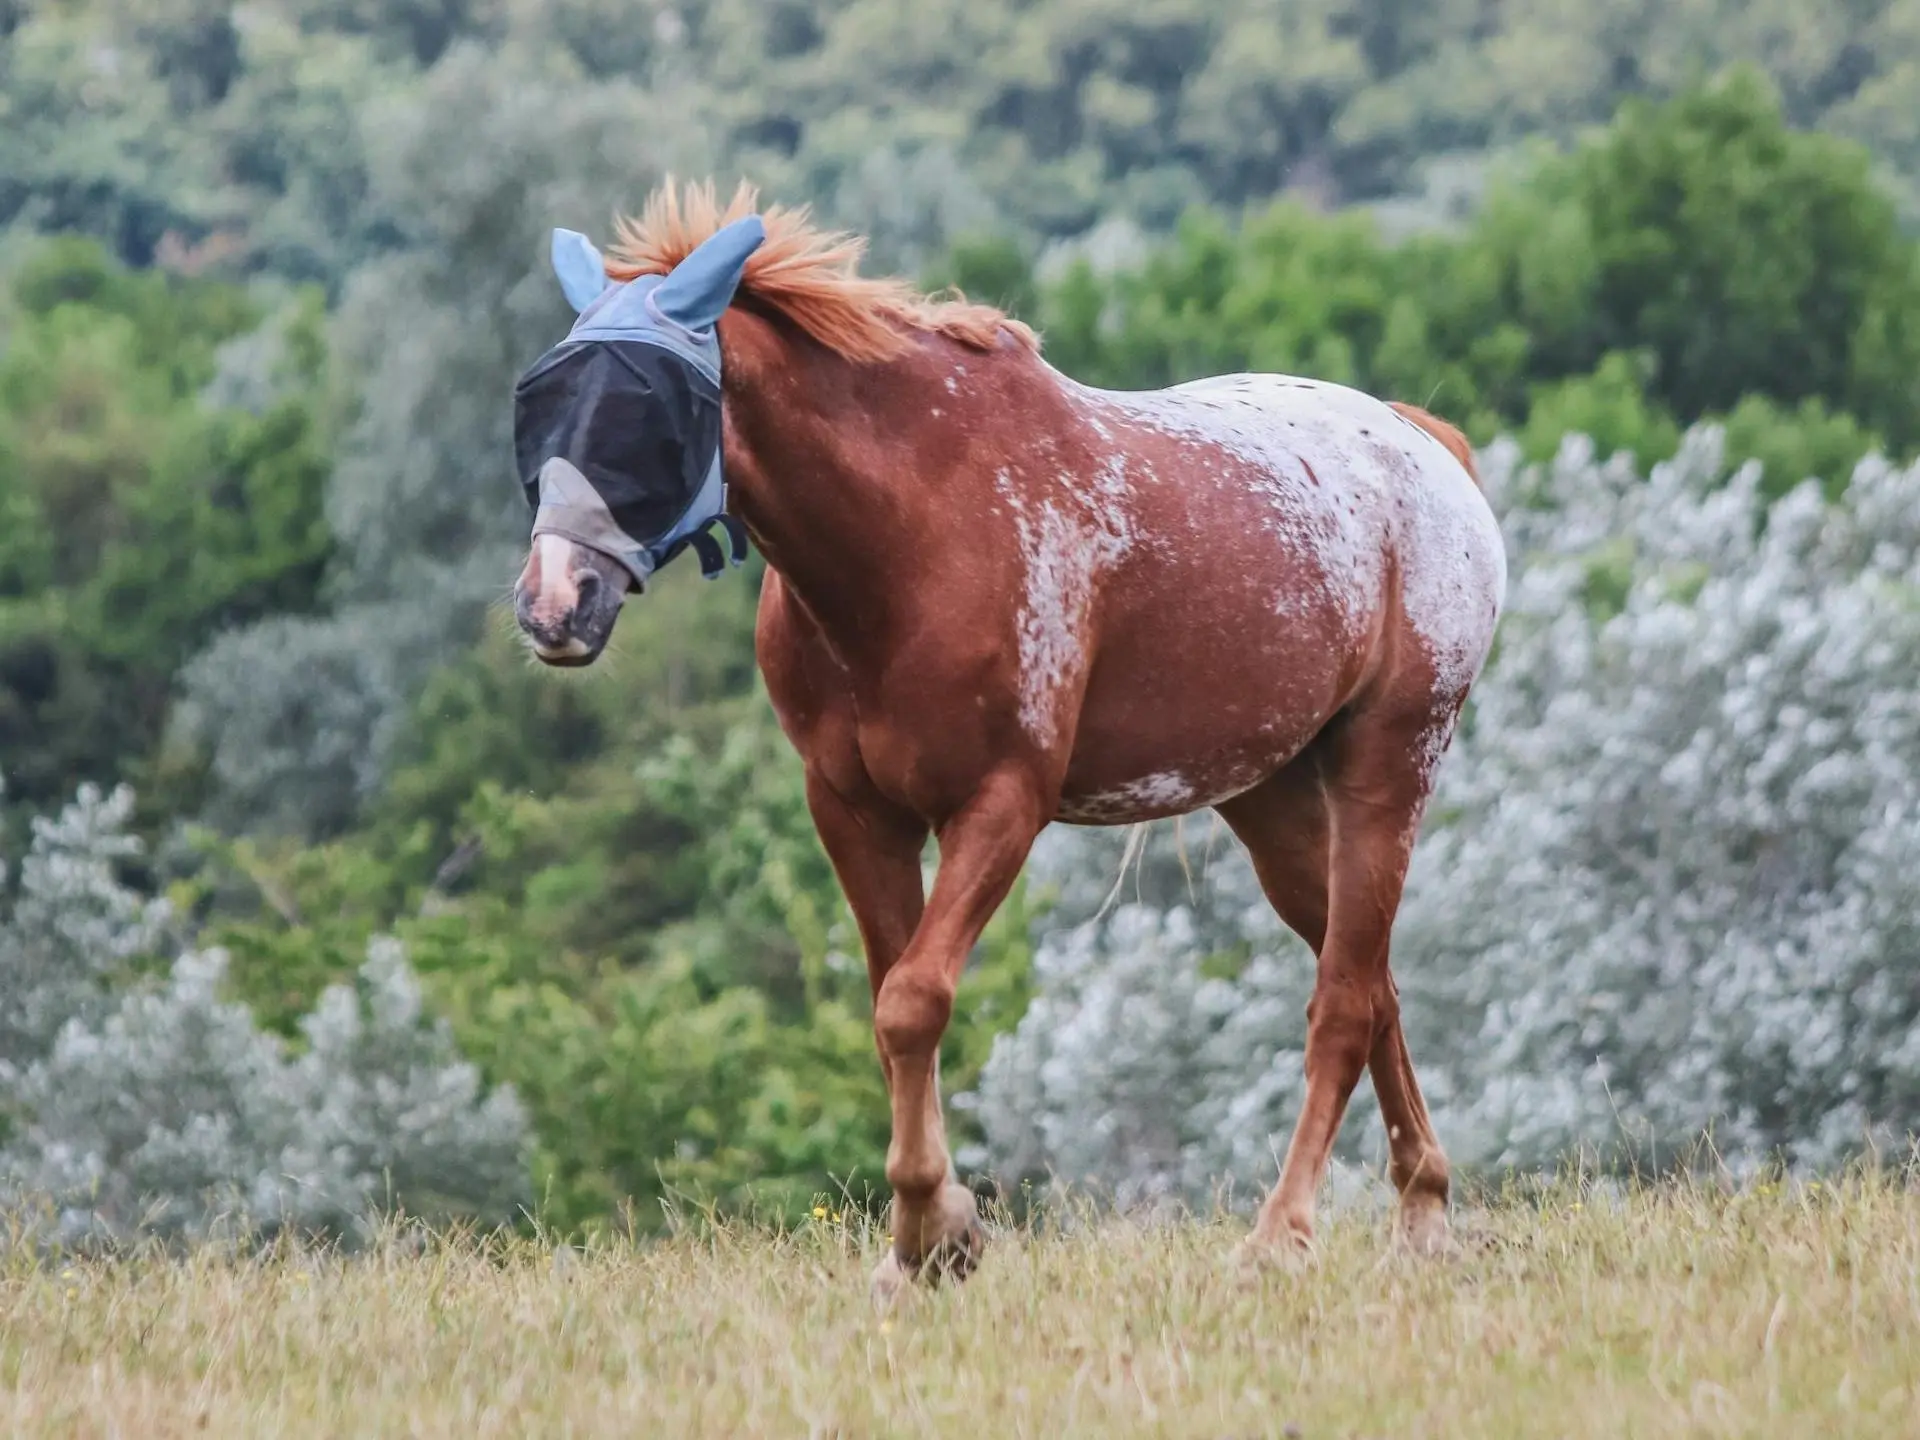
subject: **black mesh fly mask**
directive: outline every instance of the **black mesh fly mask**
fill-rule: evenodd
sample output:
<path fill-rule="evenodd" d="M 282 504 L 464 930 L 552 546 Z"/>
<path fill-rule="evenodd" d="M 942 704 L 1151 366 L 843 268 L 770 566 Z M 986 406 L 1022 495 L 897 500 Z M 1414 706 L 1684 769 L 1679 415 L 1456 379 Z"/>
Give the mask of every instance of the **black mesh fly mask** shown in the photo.
<path fill-rule="evenodd" d="M 555 534 L 608 555 L 626 567 L 637 590 L 683 549 L 694 549 L 709 579 L 746 559 L 746 533 L 726 509 L 727 493 L 721 466 L 720 354 L 714 327 L 762 233 L 756 216 L 719 231 L 668 274 L 609 286 L 600 258 L 583 236 L 556 230 L 553 245 L 555 270 L 580 315 L 570 334 L 526 371 L 515 386 L 514 430 L 518 474 L 534 518 L 532 535 Z M 718 525 L 727 549 L 708 532 Z"/>

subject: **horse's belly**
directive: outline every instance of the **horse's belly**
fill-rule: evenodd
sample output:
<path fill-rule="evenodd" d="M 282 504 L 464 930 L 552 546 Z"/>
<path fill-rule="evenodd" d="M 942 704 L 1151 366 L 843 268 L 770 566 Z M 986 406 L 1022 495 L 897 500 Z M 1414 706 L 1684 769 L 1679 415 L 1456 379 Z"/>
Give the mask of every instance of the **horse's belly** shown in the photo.
<path fill-rule="evenodd" d="M 1124 781 L 1063 792 L 1055 819 L 1066 823 L 1090 825 L 1130 824 L 1185 814 L 1225 802 L 1254 787 L 1283 766 L 1292 754 L 1275 752 L 1263 757 L 1255 753 L 1172 762 L 1164 768 Z"/>
<path fill-rule="evenodd" d="M 1301 646 L 1294 635 L 1262 644 L 1257 626 L 1239 628 L 1234 646 L 1219 649 L 1224 632 L 1130 662 L 1110 656 L 1093 679 L 1081 711 L 1057 818 L 1070 823 L 1099 825 L 1131 823 L 1177 815 L 1217 805 L 1256 786 L 1295 758 L 1317 735 L 1340 706 L 1355 674 L 1356 652 L 1330 644 Z"/>

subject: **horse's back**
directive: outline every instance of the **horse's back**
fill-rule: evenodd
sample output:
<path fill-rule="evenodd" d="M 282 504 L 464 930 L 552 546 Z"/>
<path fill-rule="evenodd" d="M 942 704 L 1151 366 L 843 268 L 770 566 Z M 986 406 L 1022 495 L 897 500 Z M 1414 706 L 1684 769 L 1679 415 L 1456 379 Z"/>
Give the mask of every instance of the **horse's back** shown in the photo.
<path fill-rule="evenodd" d="M 1147 426 L 1205 442 L 1235 463 L 1182 479 L 1210 493 L 1213 509 L 1228 523 L 1248 521 L 1257 552 L 1263 542 L 1276 575 L 1294 579 L 1302 594 L 1276 609 L 1297 616 L 1317 605 L 1334 604 L 1343 612 L 1349 637 L 1375 634 L 1395 590 L 1405 620 L 1432 648 L 1441 684 L 1467 685 L 1484 657 L 1505 589 L 1505 553 L 1498 526 L 1479 485 L 1470 447 L 1457 428 L 1417 407 L 1385 401 L 1349 386 L 1279 374 L 1237 374 L 1201 380 L 1140 396 L 1103 392 L 1108 401 L 1131 402 Z"/>

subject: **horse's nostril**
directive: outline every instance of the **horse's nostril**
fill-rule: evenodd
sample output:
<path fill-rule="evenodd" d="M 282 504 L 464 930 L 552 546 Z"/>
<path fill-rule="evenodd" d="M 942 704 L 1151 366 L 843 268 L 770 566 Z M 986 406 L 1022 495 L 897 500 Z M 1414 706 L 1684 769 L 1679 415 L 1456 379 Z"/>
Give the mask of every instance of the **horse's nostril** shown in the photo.
<path fill-rule="evenodd" d="M 576 611 L 586 611 L 591 609 L 597 597 L 602 584 L 600 577 L 592 571 L 584 571 L 574 577 L 577 593 Z"/>

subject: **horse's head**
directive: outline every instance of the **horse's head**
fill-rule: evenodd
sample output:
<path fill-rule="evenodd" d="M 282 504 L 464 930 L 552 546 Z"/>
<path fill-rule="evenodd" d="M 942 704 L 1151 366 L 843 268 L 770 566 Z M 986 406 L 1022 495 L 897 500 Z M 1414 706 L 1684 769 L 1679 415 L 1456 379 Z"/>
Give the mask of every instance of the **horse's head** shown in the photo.
<path fill-rule="evenodd" d="M 726 490 L 721 470 L 720 355 L 716 327 L 765 231 L 757 216 L 719 229 L 665 276 L 647 275 L 622 284 L 609 281 L 602 258 L 583 235 L 555 231 L 552 263 L 578 319 L 566 339 L 542 356 L 520 379 L 515 392 L 515 445 L 520 477 L 533 517 L 530 553 L 515 588 L 515 616 L 542 662 L 564 666 L 588 665 L 604 649 L 627 593 L 645 590 L 649 577 L 685 548 L 694 549 L 709 577 L 746 558 L 744 533 L 725 511 Z M 720 523 L 730 554 L 707 532 Z"/>

